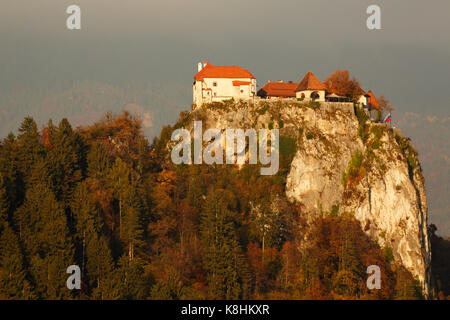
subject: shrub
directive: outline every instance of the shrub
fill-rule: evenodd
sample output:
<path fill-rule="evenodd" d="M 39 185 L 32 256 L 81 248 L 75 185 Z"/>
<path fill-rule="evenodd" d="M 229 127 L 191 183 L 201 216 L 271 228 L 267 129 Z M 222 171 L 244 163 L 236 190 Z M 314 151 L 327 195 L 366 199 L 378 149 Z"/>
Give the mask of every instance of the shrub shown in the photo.
<path fill-rule="evenodd" d="M 352 157 L 349 163 L 345 172 L 343 172 L 342 177 L 342 182 L 344 187 L 345 187 L 354 180 L 358 181 L 359 180 L 365 175 L 366 171 L 362 166 L 363 159 L 363 155 L 361 151 L 357 150 L 352 156 Z"/>
<path fill-rule="evenodd" d="M 390 262 L 394 260 L 393 252 L 392 247 L 388 246 L 387 246 L 385 247 L 384 247 L 383 251 L 387 261 Z"/>
<path fill-rule="evenodd" d="M 320 107 L 320 103 L 315 101 L 308 101 L 310 102 L 306 103 L 306 107 L 308 107 L 314 110 L 318 110 Z"/>
<path fill-rule="evenodd" d="M 290 166 L 295 155 L 297 151 L 297 139 L 293 137 L 285 136 L 280 136 L 279 150 L 280 160 L 280 166 L 277 174 L 275 178 L 276 179 L 275 183 L 283 185 L 286 183 L 286 178 L 288 173 L 290 169 Z"/>
<path fill-rule="evenodd" d="M 418 163 L 418 152 L 410 145 L 410 141 L 408 138 L 404 138 L 398 135 L 395 136 L 396 141 L 407 160 L 409 167 L 413 170 L 417 168 L 419 164 Z"/>
<path fill-rule="evenodd" d="M 297 150 L 297 146 L 296 139 L 292 137 L 285 136 L 281 136 L 280 139 L 280 144 L 279 146 L 280 150 L 280 154 L 283 158 L 288 159 L 294 156 Z"/>
<path fill-rule="evenodd" d="M 360 106 L 356 106 L 355 108 L 356 114 L 359 124 L 358 133 L 364 144 L 367 140 L 369 135 L 368 132 L 367 122 L 369 118 L 365 112 Z"/>
<path fill-rule="evenodd" d="M 356 114 L 359 124 L 362 125 L 366 124 L 366 123 L 369 119 L 369 118 L 365 112 L 360 106 L 356 106 Z"/>

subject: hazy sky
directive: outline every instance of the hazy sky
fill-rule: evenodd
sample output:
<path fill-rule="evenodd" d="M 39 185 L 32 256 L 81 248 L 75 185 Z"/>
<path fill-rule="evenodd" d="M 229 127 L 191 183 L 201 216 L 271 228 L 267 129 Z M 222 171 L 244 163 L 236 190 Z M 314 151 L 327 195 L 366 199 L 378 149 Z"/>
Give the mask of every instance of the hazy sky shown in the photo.
<path fill-rule="evenodd" d="M 205 59 L 217 65 L 239 65 L 250 70 L 256 77 L 260 86 L 268 79 L 282 79 L 299 81 L 306 71 L 313 70 L 322 81 L 336 69 L 347 69 L 360 80 L 364 88 L 387 96 L 398 110 L 448 115 L 450 63 L 450 0 L 417 1 L 407 0 L 327 0 L 278 0 L 236 0 L 144 1 L 82 0 L 74 1 L 52 0 L 2 0 L 0 4 L 0 88 L 60 84 L 74 80 L 91 80 L 115 83 L 140 82 L 156 82 L 168 87 L 172 84 L 185 84 L 184 94 L 187 106 L 191 101 L 191 83 L 196 70 L 196 62 Z M 82 10 L 82 31 L 70 31 L 65 28 L 66 9 L 69 4 L 78 4 Z M 370 31 L 366 27 L 366 9 L 369 4 L 379 4 L 382 10 L 382 30 Z"/>

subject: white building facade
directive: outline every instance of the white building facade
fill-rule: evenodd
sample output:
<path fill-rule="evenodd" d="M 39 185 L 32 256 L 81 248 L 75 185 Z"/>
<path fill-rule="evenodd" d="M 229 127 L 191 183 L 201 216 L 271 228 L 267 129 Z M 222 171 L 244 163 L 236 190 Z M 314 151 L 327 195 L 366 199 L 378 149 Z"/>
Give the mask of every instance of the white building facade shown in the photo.
<path fill-rule="evenodd" d="M 297 99 L 303 101 L 325 101 L 326 86 L 320 81 L 312 71 L 308 71 L 303 78 L 299 83 L 299 84 L 295 90 Z"/>
<path fill-rule="evenodd" d="M 359 96 L 356 102 L 362 107 L 366 107 L 367 109 L 368 101 L 367 96 L 364 94 L 363 94 Z"/>
<path fill-rule="evenodd" d="M 198 65 L 198 72 L 194 77 L 195 80 L 193 84 L 193 102 L 194 106 L 200 106 L 205 103 L 228 100 L 231 99 L 248 101 L 254 99 L 256 95 L 256 79 L 249 71 L 237 66 L 214 66 L 205 62 L 204 64 L 200 63 Z"/>
<path fill-rule="evenodd" d="M 325 90 L 302 90 L 296 92 L 296 98 L 302 101 L 316 101 L 320 102 L 321 101 L 325 101 Z"/>

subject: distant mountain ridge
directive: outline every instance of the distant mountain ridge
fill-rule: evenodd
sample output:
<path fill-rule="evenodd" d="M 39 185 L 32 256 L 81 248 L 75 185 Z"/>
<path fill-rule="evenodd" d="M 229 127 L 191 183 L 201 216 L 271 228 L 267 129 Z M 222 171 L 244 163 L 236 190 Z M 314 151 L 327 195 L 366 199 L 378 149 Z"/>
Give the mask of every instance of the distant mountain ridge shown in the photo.
<path fill-rule="evenodd" d="M 159 133 L 163 125 L 175 121 L 179 113 L 186 104 L 185 95 L 190 93 L 183 92 L 183 88 L 174 84 L 172 90 L 160 85 L 151 83 L 134 85 L 114 84 L 87 80 L 76 82 L 69 86 L 57 88 L 35 88 L 25 87 L 8 90 L 0 95 L 0 137 L 6 137 L 9 132 L 16 129 L 25 116 L 31 115 L 39 125 L 43 125 L 50 118 L 57 122 L 63 118 L 68 118 L 74 126 L 92 124 L 108 112 L 119 113 L 126 109 L 143 118 L 151 119 L 151 121 L 143 124 L 144 133 L 147 137 L 152 138 Z"/>

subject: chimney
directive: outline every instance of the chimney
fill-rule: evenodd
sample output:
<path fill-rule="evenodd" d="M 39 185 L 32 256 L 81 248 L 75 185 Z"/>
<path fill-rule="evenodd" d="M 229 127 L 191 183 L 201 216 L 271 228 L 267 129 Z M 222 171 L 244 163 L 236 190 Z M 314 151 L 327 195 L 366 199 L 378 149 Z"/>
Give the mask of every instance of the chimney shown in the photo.
<path fill-rule="evenodd" d="M 198 71 L 199 73 L 202 69 L 202 64 L 200 61 L 198 64 Z"/>
<path fill-rule="evenodd" d="M 206 67 L 206 66 L 208 63 L 209 62 L 205 61 L 203 63 L 203 68 Z"/>
<path fill-rule="evenodd" d="M 283 83 L 283 80 L 278 80 L 278 83 Z"/>

